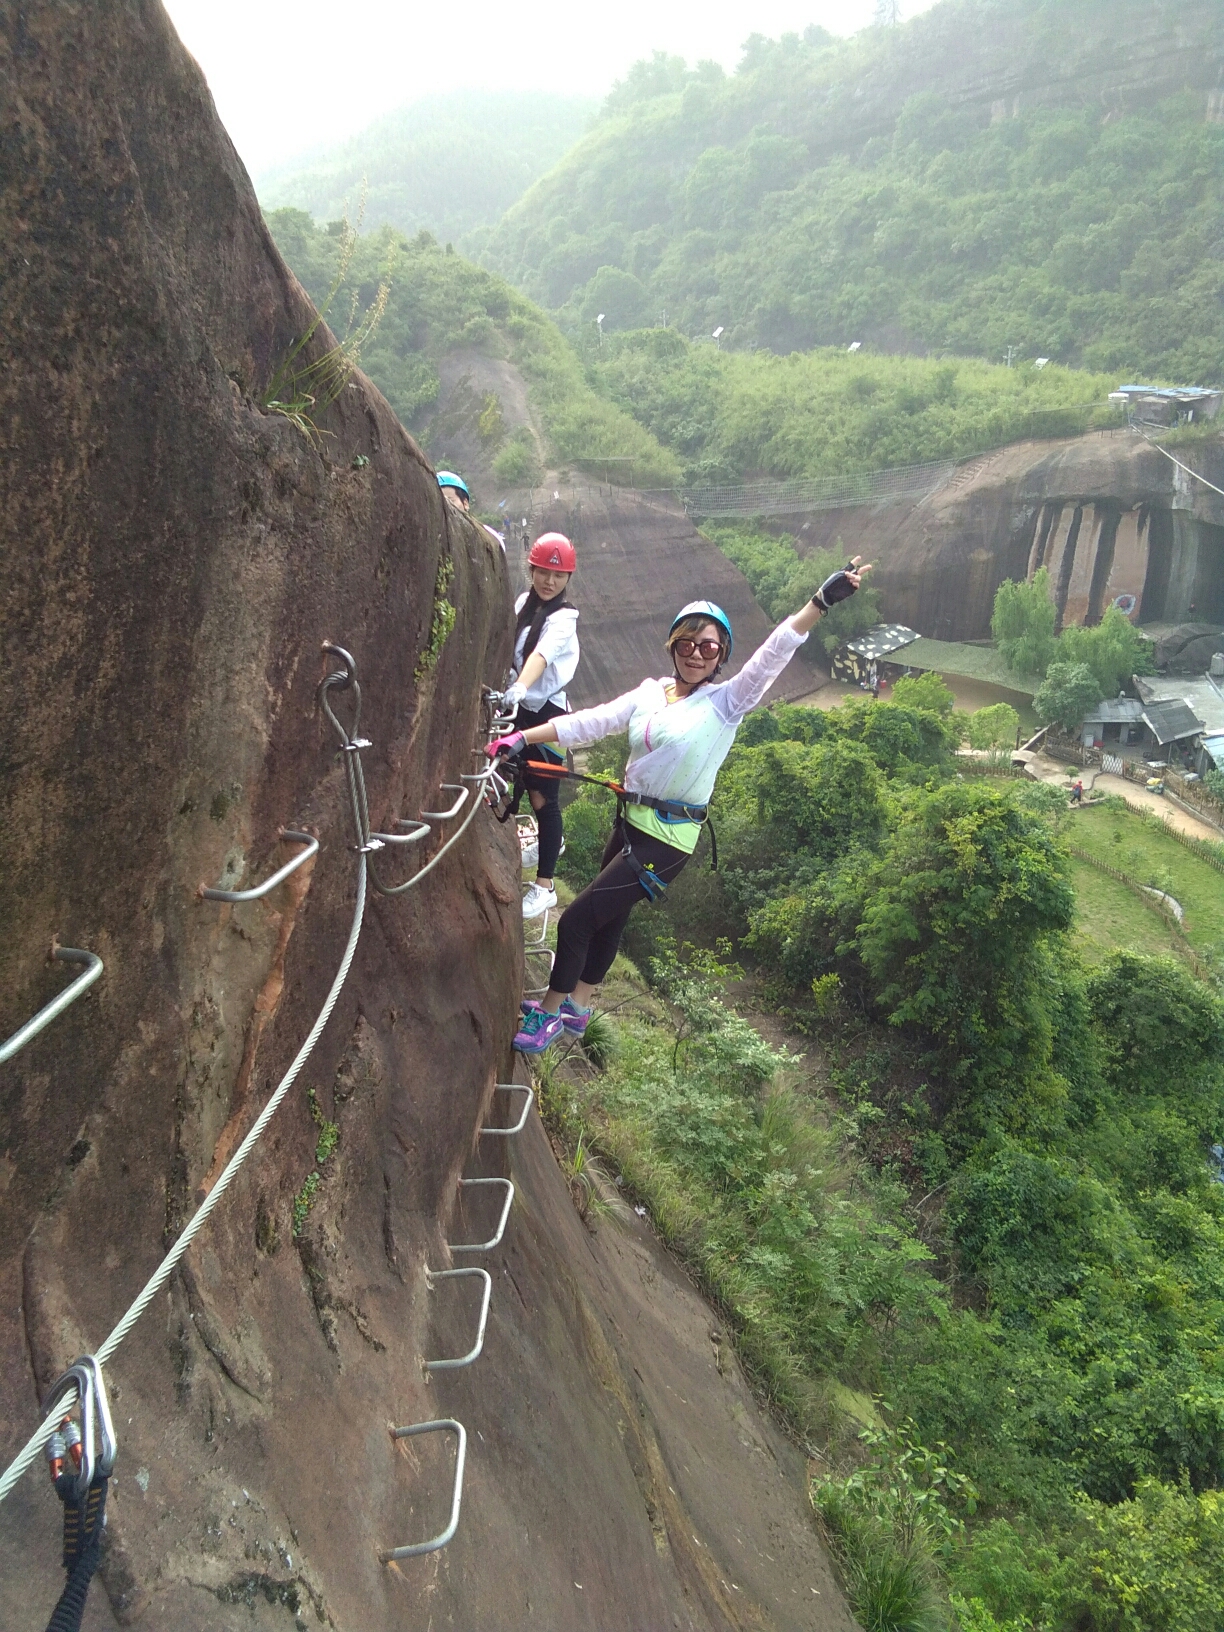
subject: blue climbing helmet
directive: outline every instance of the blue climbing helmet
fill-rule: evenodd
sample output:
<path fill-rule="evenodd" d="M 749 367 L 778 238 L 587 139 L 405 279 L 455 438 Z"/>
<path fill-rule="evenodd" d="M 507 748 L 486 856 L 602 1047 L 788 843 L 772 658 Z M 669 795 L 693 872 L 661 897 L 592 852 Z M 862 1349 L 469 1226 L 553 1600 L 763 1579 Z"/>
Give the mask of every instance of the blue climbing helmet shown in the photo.
<path fill-rule="evenodd" d="M 687 618 L 699 616 L 718 625 L 726 633 L 726 651 L 723 661 L 729 661 L 733 650 L 733 635 L 731 623 L 728 615 L 722 608 L 706 600 L 700 600 L 686 604 L 677 614 L 671 624 L 667 643 L 669 647 L 678 626 Z"/>
<path fill-rule="evenodd" d="M 458 490 L 470 501 L 470 493 L 467 485 L 461 477 L 453 472 L 444 470 L 437 472 L 437 482 L 440 489 L 450 488 Z"/>

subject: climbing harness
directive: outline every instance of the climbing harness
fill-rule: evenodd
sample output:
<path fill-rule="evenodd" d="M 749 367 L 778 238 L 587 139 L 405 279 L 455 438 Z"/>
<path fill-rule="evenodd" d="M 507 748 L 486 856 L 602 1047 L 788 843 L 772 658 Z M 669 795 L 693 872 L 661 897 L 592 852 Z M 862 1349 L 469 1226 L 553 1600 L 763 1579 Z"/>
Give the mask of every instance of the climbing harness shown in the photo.
<path fill-rule="evenodd" d="M 563 766 L 547 766 L 533 760 L 531 774 L 585 783 L 601 787 L 613 793 L 617 800 L 616 821 L 622 821 L 629 805 L 652 809 L 666 822 L 691 821 L 708 828 L 711 844 L 711 871 L 717 871 L 717 851 L 716 834 L 707 805 L 692 805 L 679 801 L 662 799 L 629 790 L 614 780 L 578 772 Z M 628 840 L 622 853 L 635 873 L 644 891 L 652 902 L 659 899 L 668 886 L 648 867 L 643 868 L 633 855 Z M 512 802 L 504 809 L 497 812 L 498 820 L 504 822 L 517 814 L 516 802 Z M 517 777 L 513 787 L 518 787 Z"/>

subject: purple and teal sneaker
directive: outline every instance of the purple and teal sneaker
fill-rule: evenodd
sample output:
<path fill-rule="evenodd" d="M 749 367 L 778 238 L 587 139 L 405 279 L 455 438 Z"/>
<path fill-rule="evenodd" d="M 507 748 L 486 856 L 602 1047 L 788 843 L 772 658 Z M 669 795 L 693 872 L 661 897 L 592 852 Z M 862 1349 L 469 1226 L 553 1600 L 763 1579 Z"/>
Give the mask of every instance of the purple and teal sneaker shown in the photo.
<path fill-rule="evenodd" d="M 591 1009 L 584 1010 L 576 1007 L 568 997 L 562 1000 L 560 1014 L 565 1031 L 580 1037 L 584 1035 L 592 1013 Z M 520 1005 L 521 1012 L 525 1015 L 540 1009 L 539 1001 L 532 999 L 523 999 Z"/>
<path fill-rule="evenodd" d="M 523 1017 L 520 1028 L 513 1041 L 514 1050 L 529 1055 L 541 1054 L 564 1033 L 565 1027 L 561 1014 L 551 1015 L 537 1007 L 527 1012 Z"/>

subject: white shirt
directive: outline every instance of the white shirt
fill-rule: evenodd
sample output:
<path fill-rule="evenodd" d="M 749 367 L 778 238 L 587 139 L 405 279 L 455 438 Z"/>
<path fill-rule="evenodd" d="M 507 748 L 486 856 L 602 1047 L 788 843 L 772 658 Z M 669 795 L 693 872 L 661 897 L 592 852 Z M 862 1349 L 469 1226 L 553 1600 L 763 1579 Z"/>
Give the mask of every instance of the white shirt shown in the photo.
<path fill-rule="evenodd" d="M 534 651 L 544 657 L 546 666 L 541 676 L 525 693 L 522 706 L 528 710 L 537 710 L 550 702 L 563 709 L 568 706 L 564 689 L 573 678 L 579 664 L 580 652 L 577 630 L 578 609 L 567 607 L 547 616 Z M 518 633 L 511 667 L 512 677 L 517 679 L 525 660 L 523 651 L 528 631 L 525 627 Z M 515 601 L 516 617 L 526 602 L 529 593 L 525 591 Z"/>
<path fill-rule="evenodd" d="M 695 806 L 708 804 L 717 775 L 745 715 L 760 704 L 772 684 L 808 636 L 797 634 L 787 621 L 777 627 L 730 681 L 700 687 L 685 698 L 669 704 L 667 689 L 671 678 L 650 678 L 613 701 L 555 719 L 559 744 L 563 749 L 580 748 L 627 728 L 630 740 L 630 754 L 624 784 L 628 790 Z"/>

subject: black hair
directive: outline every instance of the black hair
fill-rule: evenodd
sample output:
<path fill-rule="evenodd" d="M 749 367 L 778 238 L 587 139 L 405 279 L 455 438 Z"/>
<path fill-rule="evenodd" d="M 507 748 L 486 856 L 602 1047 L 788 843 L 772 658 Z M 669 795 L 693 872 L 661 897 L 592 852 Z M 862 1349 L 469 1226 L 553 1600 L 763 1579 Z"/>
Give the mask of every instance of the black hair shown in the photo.
<path fill-rule="evenodd" d="M 519 635 L 523 629 L 528 629 L 522 653 L 522 665 L 526 662 L 537 646 L 545 622 L 553 613 L 570 607 L 565 591 L 551 600 L 541 600 L 533 586 L 529 591 L 516 620 L 514 643 L 517 648 Z"/>

